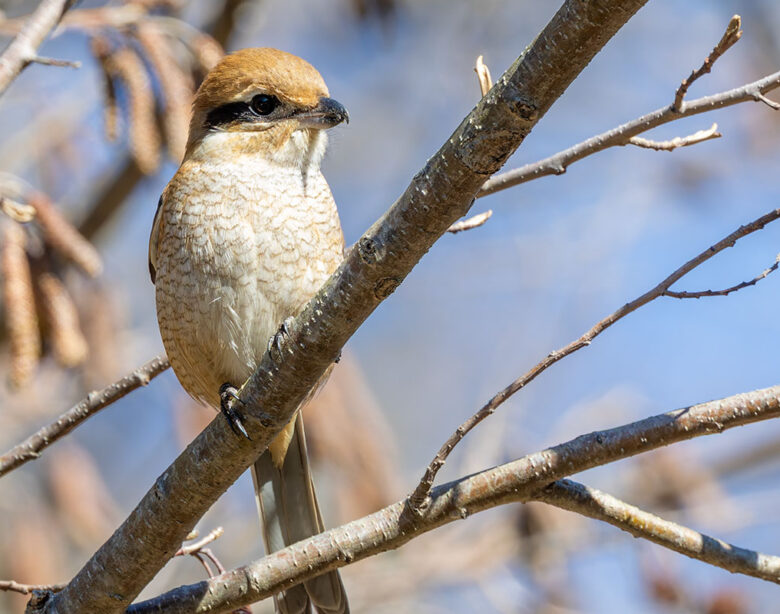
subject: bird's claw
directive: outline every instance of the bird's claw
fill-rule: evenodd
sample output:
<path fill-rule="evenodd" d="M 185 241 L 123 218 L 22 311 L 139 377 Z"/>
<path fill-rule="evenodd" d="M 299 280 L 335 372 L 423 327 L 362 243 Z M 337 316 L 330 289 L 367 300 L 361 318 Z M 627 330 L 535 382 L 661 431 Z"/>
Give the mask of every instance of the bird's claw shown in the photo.
<path fill-rule="evenodd" d="M 289 337 L 293 319 L 292 317 L 288 317 L 283 321 L 278 330 L 269 340 L 268 345 L 268 352 L 272 359 L 278 364 L 282 362 L 283 358 L 283 349 Z"/>
<path fill-rule="evenodd" d="M 241 435 L 247 439 L 251 440 L 243 424 L 243 417 L 240 412 L 236 409 L 235 404 L 238 403 L 244 404 L 244 402 L 238 395 L 238 391 L 235 387 L 228 383 L 223 383 L 219 390 L 220 402 L 220 410 L 227 420 L 230 427 L 236 435 Z"/>

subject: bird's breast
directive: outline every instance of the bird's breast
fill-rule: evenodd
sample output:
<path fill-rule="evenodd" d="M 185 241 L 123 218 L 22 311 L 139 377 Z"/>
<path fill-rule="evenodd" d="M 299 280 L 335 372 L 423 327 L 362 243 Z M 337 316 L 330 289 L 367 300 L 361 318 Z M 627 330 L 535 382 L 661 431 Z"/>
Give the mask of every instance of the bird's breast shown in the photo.
<path fill-rule="evenodd" d="M 343 240 L 337 212 L 330 190 L 318 169 L 305 175 L 296 167 L 274 165 L 250 158 L 216 164 L 184 164 L 166 190 L 163 202 L 161 234 L 158 240 L 156 289 L 158 316 L 164 344 L 179 379 L 192 395 L 216 406 L 219 386 L 226 381 L 239 387 L 251 373 L 267 347 L 268 340 L 286 317 L 295 316 L 336 268 L 343 255 Z"/>

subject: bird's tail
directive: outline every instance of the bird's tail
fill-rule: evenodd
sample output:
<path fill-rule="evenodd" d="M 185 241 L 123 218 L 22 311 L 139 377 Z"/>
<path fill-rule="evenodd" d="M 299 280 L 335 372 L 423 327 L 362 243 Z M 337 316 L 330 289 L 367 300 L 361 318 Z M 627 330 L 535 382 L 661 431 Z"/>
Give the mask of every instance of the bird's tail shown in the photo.
<path fill-rule="evenodd" d="M 270 452 L 266 450 L 253 465 L 252 473 L 261 520 L 266 552 L 273 552 L 323 531 L 324 527 L 310 473 L 302 418 L 299 410 L 295 419 L 294 432 L 281 467 L 275 466 Z M 334 570 L 286 590 L 274 597 L 277 610 L 280 614 L 309 614 L 311 606 L 319 614 L 350 614 L 346 594 L 338 571 Z"/>

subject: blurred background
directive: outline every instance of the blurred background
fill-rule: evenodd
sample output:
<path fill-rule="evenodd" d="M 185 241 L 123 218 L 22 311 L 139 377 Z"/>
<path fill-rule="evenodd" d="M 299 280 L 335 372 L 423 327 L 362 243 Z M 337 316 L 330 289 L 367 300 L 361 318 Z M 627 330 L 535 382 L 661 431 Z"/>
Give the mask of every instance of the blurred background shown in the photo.
<path fill-rule="evenodd" d="M 352 243 L 389 206 L 480 97 L 473 63 L 482 54 L 496 79 L 548 21 L 560 3 L 508 0 L 167 0 L 80 2 L 40 54 L 83 62 L 80 70 L 32 65 L 0 99 L 0 190 L 22 218 L 30 204 L 38 214 L 24 232 L 4 218 L 3 241 L 29 262 L 36 294 L 20 324 L 4 308 L 0 371 L 8 375 L 0 393 L 0 447 L 7 450 L 93 390 L 103 387 L 161 351 L 147 264 L 147 243 L 158 196 L 178 166 L 192 90 L 225 49 L 271 45 L 300 55 L 320 69 L 332 94 L 350 110 L 351 123 L 332 132 L 324 169 L 340 208 L 347 243 Z M 329 384 L 305 414 L 328 527 L 350 520 L 404 497 L 452 430 L 499 389 L 735 228 L 778 206 L 780 115 L 761 104 L 745 104 L 663 127 L 649 136 L 660 140 L 694 132 L 717 121 L 724 138 L 669 153 L 633 148 L 616 148 L 577 162 L 564 176 L 546 178 L 476 201 L 473 214 L 491 208 L 495 214 L 482 228 L 443 237 L 401 286 L 356 333 Z M 538 503 L 497 508 L 426 535 L 401 549 L 349 566 L 343 573 L 354 612 L 661 613 L 743 614 L 776 611 L 777 586 L 692 561 L 609 527 Z M 778 383 L 776 302 L 779 276 L 730 296 L 690 301 L 659 299 L 620 322 L 587 348 L 552 368 L 470 435 L 446 464 L 440 482 L 498 464 L 594 429 L 615 426 L 656 413 Z M 98 415 L 0 484 L 0 578 L 35 584 L 67 581 L 116 527 L 159 475 L 214 414 L 190 401 L 170 371 Z M 670 102 L 681 80 L 702 63 L 734 13 L 742 14 L 744 36 L 689 93 L 689 99 L 751 82 L 780 68 L 780 5 L 772 1 L 653 0 L 608 44 L 535 129 L 506 168 L 534 161 Z M 780 424 L 764 423 L 685 443 L 589 472 L 582 480 L 653 512 L 745 547 L 780 554 L 777 478 Z M 198 525 L 203 535 L 221 524 L 226 533 L 210 547 L 225 567 L 234 567 L 262 555 L 251 481 L 244 475 Z M 750 236 L 685 279 L 676 289 L 723 288 L 751 278 L 771 264 L 780 248 L 780 224 Z M 141 597 L 204 578 L 204 569 L 192 558 L 176 558 L 166 566 Z M 37 2 L 6 0 L 0 32 L 10 38 Z M 0 593 L 0 612 L 22 612 L 27 597 Z M 66 218 L 95 246 L 73 236 Z M 254 606 L 254 612 L 270 612 L 268 602 Z"/>

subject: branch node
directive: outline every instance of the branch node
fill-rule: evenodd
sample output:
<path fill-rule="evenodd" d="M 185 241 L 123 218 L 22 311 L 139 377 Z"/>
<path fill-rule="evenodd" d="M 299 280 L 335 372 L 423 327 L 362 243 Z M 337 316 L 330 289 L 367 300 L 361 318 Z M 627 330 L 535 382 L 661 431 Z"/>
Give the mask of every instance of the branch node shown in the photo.
<path fill-rule="evenodd" d="M 774 110 L 780 110 L 780 103 L 774 101 L 768 98 L 760 92 L 754 92 L 753 97 L 757 102 L 761 102 L 765 104 Z"/>

